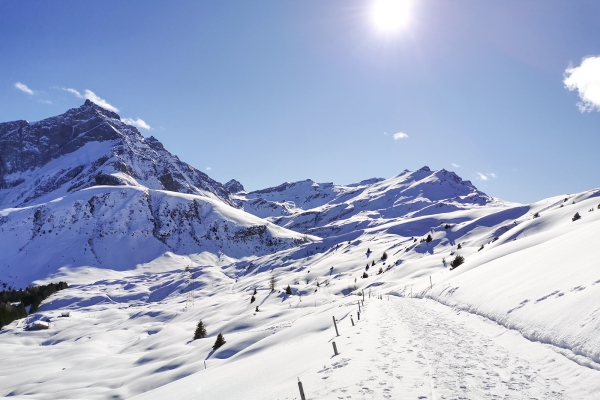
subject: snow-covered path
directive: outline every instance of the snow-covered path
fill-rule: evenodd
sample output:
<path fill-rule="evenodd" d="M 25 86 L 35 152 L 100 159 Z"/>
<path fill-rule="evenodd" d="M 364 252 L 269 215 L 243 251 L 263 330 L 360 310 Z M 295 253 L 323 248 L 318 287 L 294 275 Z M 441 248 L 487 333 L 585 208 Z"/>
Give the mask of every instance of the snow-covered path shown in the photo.
<path fill-rule="evenodd" d="M 307 376 L 307 398 L 370 399 L 547 399 L 594 398 L 594 389 L 585 385 L 590 385 L 589 379 L 598 378 L 598 372 L 572 363 L 543 344 L 530 342 L 520 336 L 478 316 L 462 313 L 431 301 L 403 298 L 387 298 L 383 300 L 370 300 L 360 322 L 354 327 L 344 325 L 344 334 L 335 339 L 341 354 L 316 372 L 321 384 Z M 318 390 L 309 390 L 312 385 L 318 386 Z"/>

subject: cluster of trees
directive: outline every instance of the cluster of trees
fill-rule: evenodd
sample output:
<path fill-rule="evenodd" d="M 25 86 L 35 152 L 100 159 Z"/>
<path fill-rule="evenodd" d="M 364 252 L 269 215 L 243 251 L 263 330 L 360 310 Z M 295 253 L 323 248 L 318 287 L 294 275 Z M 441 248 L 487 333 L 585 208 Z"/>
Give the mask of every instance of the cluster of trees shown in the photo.
<path fill-rule="evenodd" d="M 204 325 L 202 320 L 200 320 L 197 325 L 194 335 L 193 340 L 201 339 L 206 337 L 207 335 L 206 327 Z M 224 336 L 220 333 L 219 333 L 213 346 L 213 350 L 215 350 L 222 346 L 226 343 Z"/>
<path fill-rule="evenodd" d="M 9 290 L 0 292 L 0 328 L 8 324 L 17 319 L 23 318 L 27 316 L 26 307 L 30 306 L 29 314 L 37 312 L 41 302 L 57 291 L 68 288 L 67 282 L 60 282 L 56 284 L 54 282 L 47 285 L 34 286 L 30 286 L 23 290 Z M 17 306 L 10 303 L 19 303 Z"/>

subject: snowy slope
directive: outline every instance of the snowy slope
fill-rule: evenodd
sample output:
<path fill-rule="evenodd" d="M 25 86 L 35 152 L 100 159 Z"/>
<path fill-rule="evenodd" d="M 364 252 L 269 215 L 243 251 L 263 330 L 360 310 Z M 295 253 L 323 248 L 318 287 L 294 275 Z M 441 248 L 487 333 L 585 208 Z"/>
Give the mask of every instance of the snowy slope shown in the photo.
<path fill-rule="evenodd" d="M 176 254 L 196 254 L 206 252 L 220 257 L 241 259 L 245 257 L 265 254 L 301 243 L 306 239 L 301 235 L 276 226 L 217 200 L 200 196 L 130 187 L 102 187 L 85 189 L 50 202 L 29 207 L 0 210 L 0 272 L 0 282 L 13 287 L 25 287 L 33 281 L 68 270 L 92 267 L 121 271 L 135 268 L 139 264 L 147 263 L 168 252 Z"/>

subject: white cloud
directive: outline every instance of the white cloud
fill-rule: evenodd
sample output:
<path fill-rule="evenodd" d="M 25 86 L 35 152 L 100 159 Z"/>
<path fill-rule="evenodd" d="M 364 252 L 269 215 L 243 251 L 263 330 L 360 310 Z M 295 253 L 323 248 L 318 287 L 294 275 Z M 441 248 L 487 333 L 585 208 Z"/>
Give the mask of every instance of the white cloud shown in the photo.
<path fill-rule="evenodd" d="M 32 90 L 26 85 L 20 82 L 16 82 L 14 85 L 14 87 L 23 92 L 29 95 L 33 95 L 35 94 L 33 90 Z"/>
<path fill-rule="evenodd" d="M 120 119 L 126 124 L 134 126 L 138 128 L 147 130 L 151 130 L 151 127 L 143 120 L 139 118 L 135 119 L 135 120 L 131 118 L 124 118 Z"/>
<path fill-rule="evenodd" d="M 479 180 L 486 181 L 490 179 L 494 179 L 498 176 L 494 173 L 485 173 L 477 172 L 477 177 Z"/>
<path fill-rule="evenodd" d="M 382 133 L 385 135 L 383 136 L 389 136 L 389 133 L 387 132 Z"/>
<path fill-rule="evenodd" d="M 400 132 L 393 134 L 393 139 L 396 140 L 407 138 L 409 137 L 406 133 Z"/>
<path fill-rule="evenodd" d="M 208 171 L 212 170 L 212 168 L 210 167 L 206 167 L 207 172 Z"/>
<path fill-rule="evenodd" d="M 598 56 L 588 56 L 583 59 L 580 66 L 576 67 L 570 66 L 565 70 L 563 83 L 568 90 L 572 91 L 577 90 L 580 98 L 582 101 L 577 104 L 581 112 L 600 111 L 600 55 Z"/>
<path fill-rule="evenodd" d="M 45 104 L 49 104 L 49 105 L 53 104 L 52 101 L 44 99 L 38 99 L 37 102 L 40 103 Z"/>
<path fill-rule="evenodd" d="M 452 166 L 456 168 L 460 168 L 460 165 L 455 163 L 451 163 Z"/>
<path fill-rule="evenodd" d="M 83 99 L 87 99 L 102 107 L 106 109 L 114 112 L 118 112 L 119 110 L 118 108 L 112 105 L 105 100 L 96 95 L 95 93 L 90 90 L 86 89 L 82 95 L 77 89 L 70 88 L 62 88 L 62 89 L 74 95 L 79 98 Z"/>

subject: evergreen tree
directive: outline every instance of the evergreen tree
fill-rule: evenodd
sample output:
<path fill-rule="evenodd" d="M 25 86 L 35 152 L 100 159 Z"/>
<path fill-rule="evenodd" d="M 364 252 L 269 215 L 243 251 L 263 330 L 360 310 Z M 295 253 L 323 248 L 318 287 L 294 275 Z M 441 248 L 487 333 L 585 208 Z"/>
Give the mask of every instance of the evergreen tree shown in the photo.
<path fill-rule="evenodd" d="M 370 254 L 371 252 L 370 248 L 367 249 L 367 254 Z"/>
<path fill-rule="evenodd" d="M 200 320 L 197 325 L 194 335 L 193 340 L 204 338 L 205 338 L 207 334 L 206 329 L 202 321 L 203 320 Z"/>
<path fill-rule="evenodd" d="M 364 272 L 362 276 L 362 278 L 368 278 L 369 275 L 365 272 Z"/>
<path fill-rule="evenodd" d="M 388 256 L 386 252 L 384 252 L 381 258 L 381 260 L 387 260 Z"/>
<path fill-rule="evenodd" d="M 288 295 L 292 295 L 292 290 L 290 286 L 288 285 L 285 292 Z"/>
<path fill-rule="evenodd" d="M 276 281 L 274 276 L 272 275 L 269 282 L 269 289 L 270 287 L 271 291 L 274 291 L 275 289 Z"/>
<path fill-rule="evenodd" d="M 215 350 L 219 348 L 225 344 L 226 342 L 222 333 L 219 333 L 213 346 L 213 350 Z"/>
<path fill-rule="evenodd" d="M 375 266 L 375 261 L 374 259 L 371 265 L 371 266 Z"/>
<path fill-rule="evenodd" d="M 258 294 L 257 293 L 257 289 L 255 287 L 253 294 L 254 295 Z"/>
<path fill-rule="evenodd" d="M 459 243 L 457 247 L 457 249 L 461 249 L 462 247 L 463 246 Z"/>
<path fill-rule="evenodd" d="M 460 255 L 457 255 L 451 263 L 451 270 L 454 269 L 464 263 L 465 261 L 464 257 Z"/>
<path fill-rule="evenodd" d="M 576 214 L 572 217 L 572 221 L 575 221 L 581 218 L 580 214 L 577 211 Z"/>
<path fill-rule="evenodd" d="M 250 303 L 252 303 L 256 300 L 254 294 L 251 298 Z"/>
<path fill-rule="evenodd" d="M 426 242 L 429 243 L 432 241 L 432 237 L 429 233 L 426 239 Z"/>

